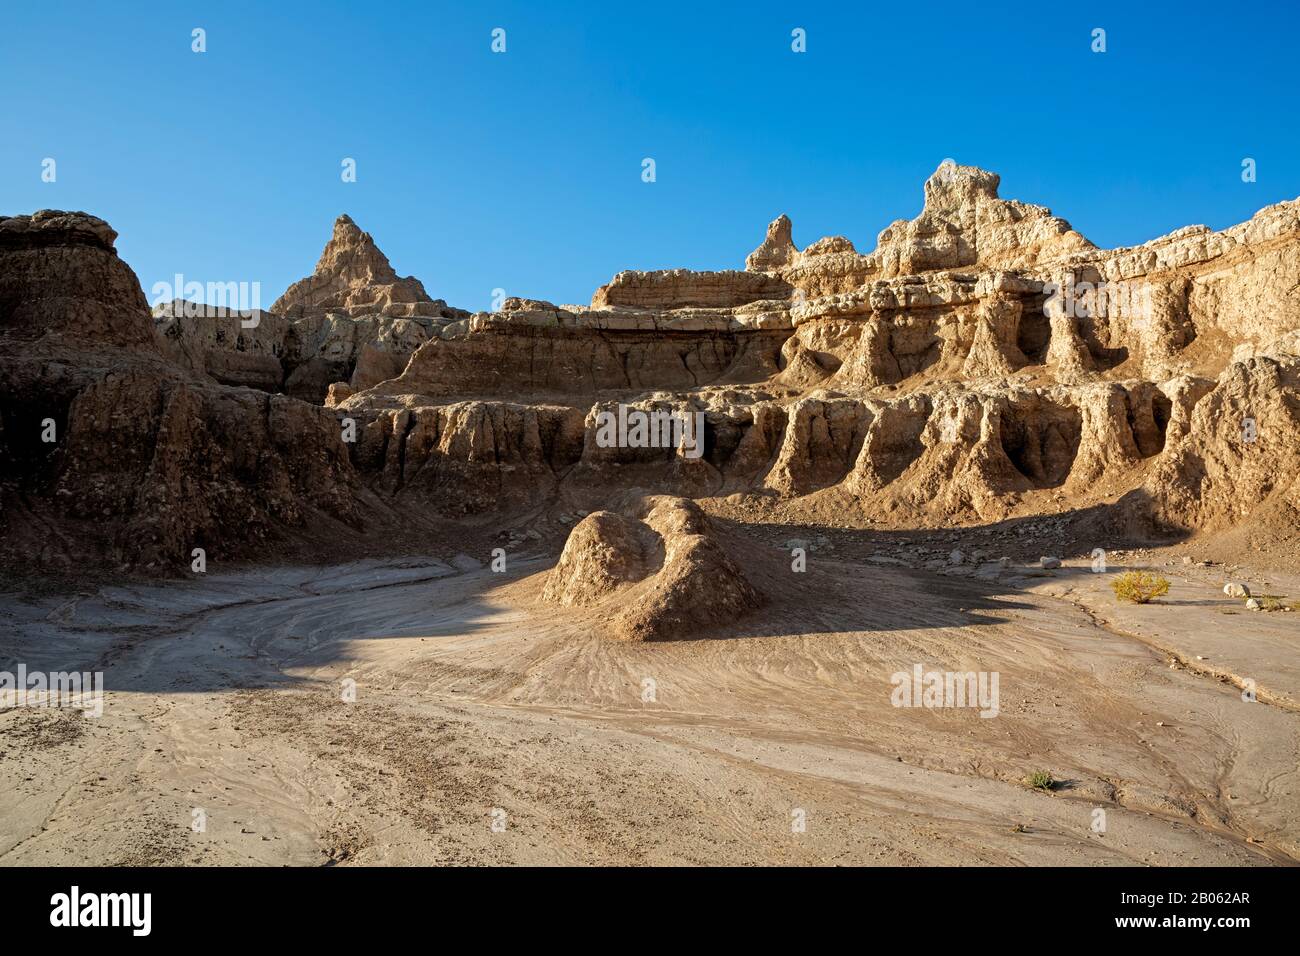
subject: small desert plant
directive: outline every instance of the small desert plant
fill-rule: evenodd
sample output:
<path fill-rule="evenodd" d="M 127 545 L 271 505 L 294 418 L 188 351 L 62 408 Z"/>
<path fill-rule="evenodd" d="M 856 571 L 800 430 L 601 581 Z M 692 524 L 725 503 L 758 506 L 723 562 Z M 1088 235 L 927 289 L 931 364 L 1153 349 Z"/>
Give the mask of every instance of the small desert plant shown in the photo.
<path fill-rule="evenodd" d="M 1130 571 L 1117 576 L 1112 582 L 1112 588 L 1119 599 L 1141 604 L 1145 604 L 1157 597 L 1165 595 L 1169 589 L 1169 580 L 1146 571 Z"/>
<path fill-rule="evenodd" d="M 1055 785 L 1055 781 L 1051 773 L 1045 770 L 1036 770 L 1025 778 L 1025 783 L 1035 789 L 1049 791 L 1053 789 Z"/>

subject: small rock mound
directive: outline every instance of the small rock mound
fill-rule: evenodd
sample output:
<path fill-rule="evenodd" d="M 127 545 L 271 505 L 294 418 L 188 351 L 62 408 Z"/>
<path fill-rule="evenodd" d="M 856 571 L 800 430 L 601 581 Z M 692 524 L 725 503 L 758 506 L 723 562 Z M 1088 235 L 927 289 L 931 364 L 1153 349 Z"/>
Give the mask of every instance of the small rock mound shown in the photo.
<path fill-rule="evenodd" d="M 711 532 L 707 517 L 693 500 L 662 495 L 648 495 L 630 507 L 629 513 L 634 515 L 665 539 L 672 535 L 707 535 Z"/>
<path fill-rule="evenodd" d="M 627 640 L 663 640 L 695 636 L 701 627 L 716 626 L 738 618 L 762 605 L 762 598 L 713 538 L 703 535 L 678 534 L 667 537 L 663 566 L 649 581 L 649 586 L 613 621 L 613 630 Z"/>
<path fill-rule="evenodd" d="M 576 525 L 569 536 L 559 562 L 549 575 L 543 595 L 544 600 L 564 606 L 589 606 L 598 603 L 622 586 L 639 580 L 646 575 L 642 538 L 645 527 L 638 521 L 607 511 L 599 511 L 591 514 Z"/>
<path fill-rule="evenodd" d="M 606 630 L 619 639 L 642 641 L 696 637 L 702 629 L 732 621 L 762 605 L 763 600 L 713 536 L 705 515 L 692 501 L 664 496 L 647 496 L 629 504 L 624 515 L 608 511 L 594 512 L 573 528 L 559 561 L 548 577 L 542 598 L 549 603 L 593 608 L 616 602 L 620 609 L 607 621 Z"/>

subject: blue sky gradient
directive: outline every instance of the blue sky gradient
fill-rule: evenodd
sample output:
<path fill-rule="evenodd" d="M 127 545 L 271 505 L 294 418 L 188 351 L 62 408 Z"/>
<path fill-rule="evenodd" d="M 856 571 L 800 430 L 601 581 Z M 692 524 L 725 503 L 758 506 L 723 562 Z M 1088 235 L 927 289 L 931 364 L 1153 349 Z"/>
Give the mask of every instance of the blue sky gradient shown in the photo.
<path fill-rule="evenodd" d="M 920 211 L 923 181 L 946 156 L 1001 173 L 1003 196 L 1047 205 L 1100 246 L 1139 243 L 1192 222 L 1225 228 L 1268 204 L 1300 195 L 1300 117 L 1295 46 L 1300 18 L 1295 3 L 892 4 L 716 3 L 116 3 L 0 3 L 0 215 L 50 208 L 83 209 L 105 218 L 120 232 L 119 250 L 148 288 L 178 272 L 195 281 L 260 281 L 264 305 L 312 268 L 337 214 L 347 212 L 375 238 L 400 273 L 420 277 L 430 294 L 464 308 L 489 309 L 493 291 L 580 304 L 621 268 L 739 268 L 776 214 L 791 215 L 797 245 L 840 233 L 868 252 L 882 227 Z M 342 158 L 357 159 L 358 182 L 340 181 Z M 507 30 L 507 53 L 489 50 L 493 27 Z M 207 53 L 190 52 L 194 27 L 207 29 Z M 1090 52 L 1094 27 L 1107 30 L 1107 53 Z M 57 159 L 57 183 L 40 181 L 44 157 Z M 656 159 L 657 183 L 641 182 L 642 158 Z M 807 30 L 807 53 L 792 53 L 790 32 Z M 1244 157 L 1257 160 L 1258 182 L 1240 180 Z"/>

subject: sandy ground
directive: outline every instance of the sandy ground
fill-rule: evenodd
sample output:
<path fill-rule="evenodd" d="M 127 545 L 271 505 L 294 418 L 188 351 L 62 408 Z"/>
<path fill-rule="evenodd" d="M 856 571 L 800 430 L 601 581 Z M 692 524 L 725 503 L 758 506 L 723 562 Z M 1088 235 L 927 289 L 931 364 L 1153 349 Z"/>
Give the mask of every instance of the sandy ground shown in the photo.
<path fill-rule="evenodd" d="M 537 602 L 549 558 L 516 559 L 507 575 L 416 559 L 263 570 L 148 587 L 108 587 L 59 599 L 0 593 L 0 668 L 103 670 L 108 690 L 102 717 L 23 707 L 0 713 L 0 864 L 1076 864 L 1265 865 L 1300 861 L 1300 613 L 1252 613 L 1223 598 L 1221 570 L 1173 569 L 1174 589 L 1162 605 L 1124 609 L 1088 568 L 976 570 L 957 575 L 868 561 L 814 553 L 807 572 L 760 613 L 715 639 L 637 646 L 601 640 L 585 620 Z M 922 668 L 999 673 L 998 716 L 983 719 L 974 708 L 894 708 L 890 674 Z M 1061 783 L 1051 792 L 1033 791 L 1022 779 L 1042 768 Z M 1242 700 L 1243 679 L 1257 682 L 1259 701 Z"/>

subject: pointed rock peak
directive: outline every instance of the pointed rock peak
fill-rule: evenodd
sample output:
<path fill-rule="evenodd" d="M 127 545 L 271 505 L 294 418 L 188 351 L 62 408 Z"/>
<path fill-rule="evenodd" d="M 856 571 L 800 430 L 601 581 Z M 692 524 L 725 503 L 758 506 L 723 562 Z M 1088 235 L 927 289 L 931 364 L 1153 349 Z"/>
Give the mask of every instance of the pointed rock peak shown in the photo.
<path fill-rule="evenodd" d="M 792 242 L 792 223 L 789 217 L 783 213 L 769 224 L 767 230 L 767 239 L 770 240 Z"/>
<path fill-rule="evenodd" d="M 418 279 L 398 276 L 388 259 L 376 245 L 371 235 L 360 228 L 346 213 L 335 220 L 331 237 L 325 246 L 313 274 L 293 284 L 272 306 L 272 311 L 293 318 L 337 312 L 353 315 L 384 315 L 398 317 L 444 315 L 446 302 L 431 300 Z"/>
<path fill-rule="evenodd" d="M 336 218 L 331 238 L 325 247 L 315 269 L 317 275 L 340 277 L 350 282 L 379 283 L 392 283 L 398 278 L 388 259 L 376 245 L 371 235 L 361 230 L 347 213 Z"/>
<path fill-rule="evenodd" d="M 342 214 L 334 221 L 331 243 L 346 242 L 358 245 L 364 243 L 373 245 L 373 239 L 369 234 L 362 231 L 352 218 L 346 214 Z"/>
<path fill-rule="evenodd" d="M 778 271 L 791 263 L 798 250 L 794 245 L 792 239 L 792 223 L 788 216 L 782 214 L 768 225 L 765 241 L 746 258 L 746 270 L 764 272 Z"/>
<path fill-rule="evenodd" d="M 979 196 L 991 199 L 998 199 L 999 175 L 975 166 L 960 165 L 950 159 L 945 159 L 926 182 L 924 187 L 927 209 L 933 203 L 942 208 Z"/>
<path fill-rule="evenodd" d="M 373 239 L 369 234 L 362 231 L 352 218 L 346 214 L 341 214 L 333 223 L 332 236 L 329 244 L 344 243 L 355 245 L 367 244 L 373 245 Z"/>

